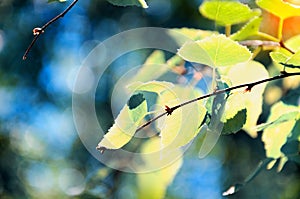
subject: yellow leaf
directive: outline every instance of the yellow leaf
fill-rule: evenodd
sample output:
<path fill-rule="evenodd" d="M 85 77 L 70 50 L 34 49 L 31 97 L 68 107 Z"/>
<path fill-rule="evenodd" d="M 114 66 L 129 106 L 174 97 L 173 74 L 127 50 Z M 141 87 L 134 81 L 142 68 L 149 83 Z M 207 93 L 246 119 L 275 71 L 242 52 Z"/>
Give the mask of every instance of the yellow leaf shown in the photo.
<path fill-rule="evenodd" d="M 140 105 L 133 109 L 130 109 L 128 105 L 127 105 L 123 108 L 115 121 L 115 123 L 104 136 L 104 137 L 99 144 L 98 143 L 97 149 L 101 150 L 102 149 L 118 149 L 120 148 L 129 142 L 134 135 L 136 130 L 137 129 L 139 124 L 145 116 L 147 112 L 147 104 L 145 99 Z"/>
<path fill-rule="evenodd" d="M 277 159 L 283 155 L 281 151 L 281 147 L 285 144 L 296 122 L 297 117 L 295 120 L 291 119 L 285 122 L 282 122 L 278 124 L 269 126 L 263 131 L 262 140 L 265 144 L 266 156 L 272 158 Z M 270 114 L 267 122 L 272 122 L 277 120 L 281 115 L 291 113 L 289 112 L 299 111 L 298 118 L 300 115 L 300 107 L 289 105 L 287 105 L 282 102 L 278 102 L 271 108 L 271 112 Z"/>
<path fill-rule="evenodd" d="M 162 139 L 163 146 L 167 146 L 171 145 L 175 148 L 183 146 L 189 143 L 199 132 L 199 127 L 204 119 L 206 113 L 206 109 L 202 103 L 198 101 L 182 107 L 174 111 L 171 115 L 167 116 L 163 122 L 163 124 L 159 126 L 161 130 L 160 134 Z M 171 91 L 166 91 L 162 93 L 158 100 L 158 104 L 164 107 L 166 105 L 170 107 L 177 105 L 200 96 L 203 94 L 194 88 L 186 87 L 175 86 Z"/>
<path fill-rule="evenodd" d="M 146 154 L 152 153 L 154 155 L 143 159 L 145 165 L 140 165 L 141 168 L 145 167 L 149 167 L 149 164 L 156 164 L 158 170 L 146 173 L 137 174 L 138 198 L 145 199 L 163 199 L 168 186 L 171 184 L 175 176 L 180 168 L 182 164 L 182 152 L 178 149 L 172 152 L 172 157 L 178 157 L 170 162 L 169 156 L 162 157 L 160 156 L 161 144 L 160 138 L 154 137 L 145 143 L 142 148 L 141 153 Z M 168 164 L 164 163 L 164 159 L 168 159 Z"/>
<path fill-rule="evenodd" d="M 282 19 L 284 19 L 295 16 L 300 16 L 300 6 L 295 5 L 284 1 L 282 0 L 257 0 L 256 2 L 258 6 L 275 15 Z"/>

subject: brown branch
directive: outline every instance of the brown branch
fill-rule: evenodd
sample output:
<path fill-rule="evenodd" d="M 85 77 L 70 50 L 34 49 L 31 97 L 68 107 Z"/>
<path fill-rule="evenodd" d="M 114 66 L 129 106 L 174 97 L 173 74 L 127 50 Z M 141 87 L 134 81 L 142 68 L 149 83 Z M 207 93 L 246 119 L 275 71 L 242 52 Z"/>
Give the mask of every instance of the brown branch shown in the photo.
<path fill-rule="evenodd" d="M 295 52 L 286 46 L 283 41 L 278 42 L 272 41 L 256 40 L 247 40 L 243 41 L 240 41 L 239 44 L 246 46 L 253 46 L 258 47 L 262 46 L 277 47 L 281 47 L 285 49 L 291 53 L 294 54 Z"/>
<path fill-rule="evenodd" d="M 204 95 L 199 97 L 185 102 L 175 106 L 171 107 L 165 105 L 165 112 L 164 112 L 153 118 L 148 121 L 142 125 L 138 127 L 135 133 L 139 132 L 141 130 L 160 118 L 166 115 L 168 116 L 172 114 L 175 110 L 179 108 L 187 105 L 200 100 L 214 96 L 231 91 L 237 89 L 241 88 L 246 87 L 245 90 L 247 92 L 251 92 L 251 89 L 255 86 L 263 83 L 272 81 L 285 78 L 287 77 L 300 75 L 300 72 L 290 73 L 283 71 L 282 70 L 281 74 L 273 77 L 257 81 L 251 83 L 247 83 L 227 88 L 223 89 L 216 90 L 212 93 Z M 102 155 L 107 149 L 108 148 L 98 146 L 96 148 Z"/>
<path fill-rule="evenodd" d="M 278 42 L 271 41 L 257 40 L 246 40 L 244 41 L 240 41 L 239 44 L 246 46 L 266 46 L 275 47 L 279 47 L 282 45 Z"/>
<path fill-rule="evenodd" d="M 257 81 L 251 83 L 247 83 L 231 87 L 214 91 L 213 93 L 207 94 L 194 99 L 190 100 L 178 105 L 171 107 L 165 106 L 167 107 L 163 113 L 153 118 L 139 127 L 137 128 L 136 132 L 140 131 L 141 130 L 145 127 L 149 125 L 153 122 L 165 115 L 171 115 L 172 112 L 179 108 L 194 102 L 207 98 L 220 94 L 224 93 L 240 88 L 246 87 L 245 91 L 249 91 L 249 93 L 254 86 L 255 86 L 263 83 L 272 81 L 285 78 L 287 77 L 300 75 L 300 72 L 290 73 L 284 72 L 284 71 L 280 73 L 282 74 L 273 77 Z"/>
<path fill-rule="evenodd" d="M 23 56 L 23 60 L 25 60 L 26 59 L 28 54 L 35 43 L 41 34 L 44 33 L 45 29 L 50 25 L 56 21 L 60 18 L 64 17 L 65 14 L 70 11 L 70 10 L 78 1 L 79 0 L 74 0 L 65 10 L 55 17 L 49 21 L 44 25 L 43 24 L 42 28 L 34 28 L 33 31 L 34 37 L 32 41 L 26 50 Z"/>

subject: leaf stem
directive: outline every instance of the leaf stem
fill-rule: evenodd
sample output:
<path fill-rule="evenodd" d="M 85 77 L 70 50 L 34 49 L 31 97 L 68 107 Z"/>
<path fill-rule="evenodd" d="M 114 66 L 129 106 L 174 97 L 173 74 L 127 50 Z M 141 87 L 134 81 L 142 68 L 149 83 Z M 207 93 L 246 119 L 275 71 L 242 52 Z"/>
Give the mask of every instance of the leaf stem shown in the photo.
<path fill-rule="evenodd" d="M 245 87 L 245 91 L 249 91 L 250 92 L 253 87 L 260 84 L 268 82 L 285 78 L 292 76 L 296 76 L 300 75 L 300 72 L 289 73 L 284 71 L 282 71 L 279 75 L 265 79 L 249 83 L 241 84 L 236 86 L 230 87 L 223 89 L 216 90 L 213 92 L 185 102 L 172 107 L 169 107 L 169 109 L 157 116 L 148 121 L 139 127 L 137 128 L 136 132 L 140 131 L 141 130 L 145 127 L 149 125 L 153 122 L 162 117 L 166 115 L 171 115 L 172 112 L 179 108 L 187 105 L 200 100 L 214 96 L 231 91 L 237 89 Z"/>
<path fill-rule="evenodd" d="M 228 38 L 231 34 L 231 25 L 226 25 L 225 28 L 225 34 Z"/>
<path fill-rule="evenodd" d="M 65 14 L 70 11 L 70 10 L 78 1 L 79 0 L 74 0 L 65 10 L 49 21 L 44 25 L 43 24 L 42 28 L 34 28 L 33 30 L 35 35 L 32 41 L 26 50 L 23 56 L 23 60 L 25 60 L 26 59 L 28 54 L 35 43 L 41 34 L 44 33 L 45 29 L 50 25 L 56 21 L 60 18 L 64 17 Z"/>
<path fill-rule="evenodd" d="M 280 42 L 282 40 L 282 36 L 283 26 L 283 20 L 284 19 L 280 18 L 278 28 L 278 32 L 277 36 Z"/>
<path fill-rule="evenodd" d="M 256 35 L 264 38 L 265 39 L 276 42 L 280 41 L 279 40 L 279 39 L 268 34 L 261 32 L 257 32 Z"/>
<path fill-rule="evenodd" d="M 237 183 L 228 188 L 227 191 L 223 192 L 223 194 L 221 195 L 226 196 L 231 195 L 237 192 L 245 186 L 257 176 L 262 170 L 272 159 L 271 158 L 267 158 L 259 162 L 255 169 L 250 173 L 242 183 Z"/>

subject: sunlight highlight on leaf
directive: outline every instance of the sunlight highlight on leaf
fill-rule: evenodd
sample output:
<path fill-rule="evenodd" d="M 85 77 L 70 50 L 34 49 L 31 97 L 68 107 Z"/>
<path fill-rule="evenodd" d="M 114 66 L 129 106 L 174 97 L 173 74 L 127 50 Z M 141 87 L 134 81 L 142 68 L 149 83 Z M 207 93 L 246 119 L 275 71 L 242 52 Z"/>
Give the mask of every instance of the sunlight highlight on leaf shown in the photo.
<path fill-rule="evenodd" d="M 169 70 L 170 70 L 170 67 L 164 62 L 166 62 L 164 52 L 161 50 L 156 50 L 151 54 L 149 55 L 145 62 L 137 72 L 137 73 L 131 80 L 131 82 L 141 81 L 142 82 L 146 82 L 157 79 L 158 78 Z"/>
<path fill-rule="evenodd" d="M 226 26 L 240 23 L 245 22 L 252 18 L 252 17 L 257 16 L 260 14 L 260 10 L 252 10 L 245 4 L 243 4 L 237 1 L 205 1 L 199 8 L 200 13 L 204 16 L 212 20 L 214 20 L 219 24 Z"/>
<path fill-rule="evenodd" d="M 224 112 L 226 100 L 226 94 L 221 94 L 217 95 L 213 98 L 209 100 L 211 101 L 207 101 L 206 107 L 212 111 L 211 114 L 211 119 L 209 123 L 209 125 L 205 124 L 201 126 L 200 133 L 205 135 L 203 136 L 205 136 L 198 155 L 199 158 L 205 158 L 208 154 L 213 148 L 217 142 L 221 134 L 224 125 L 221 121 L 221 118 Z"/>
<path fill-rule="evenodd" d="M 202 40 L 194 42 L 187 42 L 179 49 L 178 54 L 180 56 L 184 59 L 188 61 L 193 62 L 204 64 L 210 66 L 214 68 L 221 67 L 230 66 L 239 63 L 248 61 L 252 57 L 251 52 L 247 48 L 228 38 L 224 35 L 213 35 Z"/>
<path fill-rule="evenodd" d="M 265 145 L 266 155 L 268 157 L 276 159 L 280 158 L 283 154 L 281 151 L 281 147 L 286 143 L 287 139 L 290 135 L 293 128 L 296 122 L 296 119 L 299 119 L 300 115 L 300 107 L 289 105 L 287 105 L 282 102 L 279 102 L 272 106 L 271 111 L 271 112 L 267 121 L 270 125 L 269 125 L 264 129 L 262 137 L 262 141 L 263 141 Z M 288 118 L 288 120 L 287 120 L 282 121 L 280 120 L 282 119 L 280 115 L 286 115 L 286 119 Z M 299 114 L 294 114 L 295 112 L 296 110 Z M 274 121 L 281 121 L 280 122 L 276 122 Z M 290 116 L 287 114 L 291 114 Z"/>
<path fill-rule="evenodd" d="M 151 198 L 160 199 L 164 198 L 167 188 L 172 182 L 181 166 L 183 161 L 182 158 L 182 152 L 178 149 L 172 152 L 172 156 L 177 157 L 171 164 L 166 165 L 163 167 L 159 167 L 160 169 L 156 171 L 145 173 L 137 174 L 138 194 L 139 198 L 146 198 L 144 199 Z M 145 143 L 142 148 L 141 153 L 147 153 L 145 154 L 153 153 L 154 156 L 151 156 L 147 159 L 143 159 L 145 166 L 149 164 L 153 164 L 160 165 L 160 162 L 163 161 L 159 154 L 159 150 L 161 150 L 161 141 L 159 137 L 154 137 Z M 143 165 L 139 166 L 143 168 Z"/>
<path fill-rule="evenodd" d="M 253 19 L 244 26 L 238 31 L 230 36 L 231 39 L 238 41 L 244 40 L 251 36 L 256 35 L 259 31 L 260 24 L 262 20 L 262 18 L 260 17 L 254 17 Z"/>
<path fill-rule="evenodd" d="M 174 86 L 175 85 L 169 82 L 161 81 L 151 81 L 149 82 L 144 83 L 140 82 L 135 82 L 127 86 L 128 90 L 133 91 L 131 92 L 138 91 L 144 91 L 153 92 L 159 94 L 161 94 L 163 91 L 172 89 Z"/>
<path fill-rule="evenodd" d="M 145 99 L 142 103 L 135 108 L 134 109 L 130 109 L 128 105 L 127 105 L 122 109 L 117 118 L 115 121 L 115 123 L 104 136 L 104 137 L 98 145 L 97 148 L 98 150 L 113 149 L 118 149 L 120 148 L 129 142 L 134 135 L 137 128 L 140 123 L 145 116 L 147 112 L 147 104 Z"/>
<path fill-rule="evenodd" d="M 257 5 L 261 8 L 262 8 L 271 13 L 277 16 L 282 19 L 284 19 L 295 16 L 300 16 L 300 7 L 289 3 L 282 0 L 271 0 L 273 1 L 267 0 L 256 0 Z"/>
<path fill-rule="evenodd" d="M 187 106 L 182 107 L 174 111 L 171 115 L 166 117 L 163 123 L 157 127 L 161 130 L 160 134 L 162 141 L 163 146 L 171 146 L 177 148 L 185 145 L 189 143 L 199 132 L 199 128 L 206 114 L 206 109 L 202 103 L 204 103 L 200 101 L 192 103 Z M 161 107 L 166 105 L 170 107 L 174 106 L 191 99 L 201 96 L 202 92 L 194 88 L 186 87 L 175 86 L 171 91 L 165 91 L 158 100 L 158 103 Z"/>
<path fill-rule="evenodd" d="M 299 51 L 294 54 L 287 55 L 287 53 L 283 53 L 283 52 L 278 51 L 276 52 L 271 52 L 270 55 L 273 61 L 277 63 L 281 63 L 286 64 L 287 67 L 296 68 L 298 67 L 296 66 L 300 66 L 300 51 Z"/>
<path fill-rule="evenodd" d="M 241 110 L 246 108 L 247 112 L 247 117 L 246 122 L 242 128 L 252 137 L 256 137 L 257 135 L 255 128 L 258 118 L 262 111 L 263 97 L 262 97 L 266 84 L 260 84 L 251 89 L 251 91 L 245 92 L 245 88 L 235 90 L 229 97 L 227 102 L 225 106 L 225 118 L 227 119 L 231 117 Z M 268 73 L 264 66 L 258 62 L 254 61 L 249 61 L 249 62 L 241 64 L 236 65 L 231 67 L 227 75 L 232 82 L 233 86 L 265 79 L 269 77 Z"/>
<path fill-rule="evenodd" d="M 207 37 L 213 35 L 211 34 L 216 34 L 217 32 L 206 30 L 197 29 L 191 28 L 174 28 L 176 29 L 171 29 L 177 31 L 180 33 L 193 40 L 198 40 L 203 39 Z"/>

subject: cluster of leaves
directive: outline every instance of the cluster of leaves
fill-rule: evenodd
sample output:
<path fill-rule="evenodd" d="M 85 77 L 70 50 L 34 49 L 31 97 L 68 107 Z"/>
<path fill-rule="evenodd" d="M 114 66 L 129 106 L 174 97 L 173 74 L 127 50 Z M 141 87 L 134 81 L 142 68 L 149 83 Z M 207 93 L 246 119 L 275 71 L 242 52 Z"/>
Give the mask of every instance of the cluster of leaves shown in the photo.
<path fill-rule="evenodd" d="M 181 154 L 180 148 L 188 144 L 200 133 L 206 135 L 199 153 L 199 157 L 204 157 L 212 148 L 221 134 L 230 134 L 235 133 L 242 129 L 252 137 L 256 137 L 258 131 L 263 131 L 262 140 L 265 145 L 266 157 L 274 159 L 267 166 L 271 168 L 279 161 L 278 172 L 282 169 L 287 160 L 300 161 L 293 155 L 298 153 L 298 149 L 292 150 L 287 146 L 292 142 L 300 142 L 300 107 L 279 101 L 272 106 L 270 115 L 266 123 L 257 125 L 257 121 L 262 111 L 263 95 L 266 88 L 266 83 L 258 85 L 253 88 L 242 88 L 211 97 L 207 100 L 197 101 L 174 111 L 167 111 L 172 107 L 198 97 L 205 93 L 192 83 L 188 86 L 173 82 L 157 81 L 160 77 L 168 73 L 178 73 L 178 68 L 182 69 L 187 61 L 211 68 L 213 81 L 211 91 L 269 78 L 269 73 L 264 65 L 254 60 L 257 49 L 249 49 L 238 42 L 251 38 L 268 39 L 282 44 L 283 20 L 293 16 L 300 16 L 300 8 L 279 0 L 274 1 L 262 0 L 256 0 L 257 4 L 261 9 L 252 9 L 243 3 L 232 1 L 206 1 L 199 8 L 200 13 L 205 17 L 214 21 L 219 25 L 225 27 L 225 33 L 185 28 L 176 30 L 195 41 L 187 42 L 179 49 L 176 55 L 167 60 L 163 51 L 157 50 L 151 54 L 128 86 L 129 101 L 120 112 L 113 125 L 96 148 L 103 151 L 107 149 L 116 150 L 126 145 L 134 136 L 138 130 L 145 132 L 153 130 L 159 132 L 159 136 L 154 136 L 147 138 L 141 149 L 141 153 L 150 153 L 167 148 L 176 149 L 176 153 Z M 153 198 L 163 198 L 167 187 L 172 181 L 182 163 L 182 158 L 178 158 L 172 165 L 151 173 L 137 175 L 141 198 L 144 194 Z M 270 55 L 275 65 L 284 67 L 289 71 L 299 71 L 300 59 L 300 36 L 295 36 L 286 41 L 279 47 L 273 49 Z M 261 8 L 279 18 L 278 34 L 276 38 L 260 31 L 262 19 Z M 112 4 L 121 6 L 134 5 L 148 7 L 145 0 L 107 0 Z M 167 117 L 161 118 L 143 129 L 139 128 L 144 123 L 162 113 L 166 113 Z M 244 24 L 237 32 L 231 34 L 231 27 L 238 24 Z M 144 159 L 144 164 L 157 164 L 151 159 Z M 151 184 L 151 179 L 160 178 L 159 183 Z M 299 78 L 294 80 L 300 85 Z M 59 0 L 50 0 L 47 2 L 53 2 Z"/>

